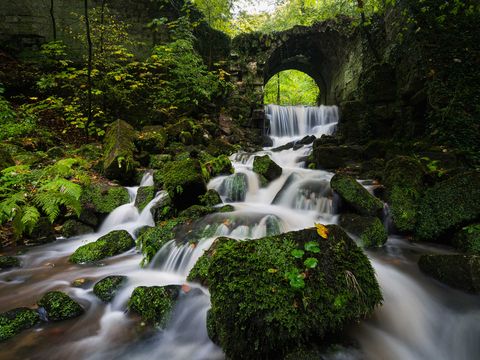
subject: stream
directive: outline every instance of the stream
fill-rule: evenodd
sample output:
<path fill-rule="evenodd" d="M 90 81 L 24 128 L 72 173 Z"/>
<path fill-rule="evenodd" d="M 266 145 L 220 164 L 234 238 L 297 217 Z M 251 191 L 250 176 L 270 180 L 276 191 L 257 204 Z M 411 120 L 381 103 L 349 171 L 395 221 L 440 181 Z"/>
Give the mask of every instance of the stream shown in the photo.
<path fill-rule="evenodd" d="M 266 108 L 274 146 L 254 154 L 238 153 L 230 156 L 236 174 L 213 178 L 207 186 L 218 191 L 225 203 L 233 205 L 235 212 L 207 215 L 196 227 L 206 235 L 195 247 L 182 239 L 173 239 L 162 248 L 146 269 L 139 266 L 142 256 L 135 250 L 104 260 L 102 266 L 70 264 L 67 259 L 79 246 L 94 241 L 111 230 L 125 229 L 134 236 L 138 228 L 155 225 L 149 209 L 161 198 L 162 192 L 140 213 L 133 205 L 138 187 L 129 188 L 131 202 L 116 209 L 106 218 L 96 233 L 68 239 L 59 239 L 53 243 L 33 248 L 21 256 L 22 267 L 0 273 L 0 312 L 23 306 L 33 306 L 44 293 L 53 289 L 67 292 L 87 310 L 83 316 L 63 322 L 42 323 L 0 344 L 0 359 L 151 359 L 188 360 L 225 359 L 222 350 L 208 339 L 206 328 L 206 313 L 210 306 L 209 291 L 197 284 L 189 284 L 192 290 L 180 296 L 165 330 L 149 331 L 125 312 L 126 304 L 134 288 L 138 286 L 185 284 L 187 275 L 197 260 L 219 235 L 242 240 L 311 227 L 316 223 L 331 224 L 337 222 L 336 199 L 330 190 L 329 181 L 334 174 L 326 171 L 306 169 L 304 159 L 311 151 L 312 144 L 281 151 L 271 151 L 276 147 L 313 135 L 333 134 L 339 119 L 337 107 L 283 107 L 270 105 Z M 416 359 L 455 360 L 480 358 L 480 298 L 447 287 L 423 275 L 415 264 L 422 253 L 449 253 L 447 248 L 413 243 L 392 234 L 382 248 L 367 251 L 382 289 L 384 302 L 370 319 L 348 329 L 348 335 L 358 343 L 360 349 L 343 349 L 327 359 L 390 359 L 397 360 Z M 104 304 L 92 293 L 95 282 L 109 275 L 125 275 L 129 280 L 110 304 Z M 283 170 L 281 177 L 262 188 L 257 176 L 252 170 L 254 156 L 268 154 Z M 140 186 L 153 185 L 152 175 L 146 173 Z M 71 286 L 76 279 L 81 279 L 81 287 Z"/>

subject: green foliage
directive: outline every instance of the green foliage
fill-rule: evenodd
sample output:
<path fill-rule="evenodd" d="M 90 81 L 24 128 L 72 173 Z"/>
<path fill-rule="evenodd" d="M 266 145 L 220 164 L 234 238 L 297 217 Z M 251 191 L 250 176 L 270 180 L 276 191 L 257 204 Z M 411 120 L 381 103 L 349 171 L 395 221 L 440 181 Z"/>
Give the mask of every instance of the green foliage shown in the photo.
<path fill-rule="evenodd" d="M 77 182 L 85 181 L 87 177 L 84 168 L 87 164 L 76 158 L 68 158 L 60 160 L 53 164 L 40 169 L 32 169 L 28 166 L 20 165 L 5 169 L 1 172 L 0 181 L 0 224 L 11 222 L 18 237 L 25 232 L 30 233 L 41 216 L 47 216 L 52 224 L 64 209 L 68 212 L 72 212 L 78 216 L 81 208 L 80 198 L 82 193 L 82 188 Z"/>
<path fill-rule="evenodd" d="M 116 293 L 121 286 L 124 285 L 127 279 L 125 276 L 109 276 L 97 282 L 94 286 L 93 291 L 96 296 L 100 299 L 105 302 L 109 302 L 115 297 Z"/>
<path fill-rule="evenodd" d="M 84 311 L 82 307 L 78 303 L 72 299 L 66 294 L 60 291 L 49 291 L 38 301 L 38 305 L 44 308 L 50 321 L 59 321 L 68 319 L 80 316 Z"/>
<path fill-rule="evenodd" d="M 38 314 L 36 311 L 26 308 L 17 308 L 4 313 L 0 314 L 0 342 L 8 339 L 21 332 L 22 330 L 30 328 L 36 324 L 40 319 Z"/>
<path fill-rule="evenodd" d="M 165 326 L 169 315 L 174 305 L 174 301 L 178 295 L 178 288 L 174 286 L 161 287 L 157 286 L 149 287 L 142 286 L 135 288 L 128 303 L 128 309 L 140 315 L 143 321 L 144 321 L 155 326 Z"/>
<path fill-rule="evenodd" d="M 9 139 L 27 136 L 34 133 L 37 129 L 37 118 L 24 111 L 24 108 L 21 108 L 16 111 L 9 102 L 0 94 L 0 141 L 8 140 Z"/>
<path fill-rule="evenodd" d="M 311 77 L 300 71 L 294 70 L 287 70 L 278 73 L 269 80 L 265 86 L 264 91 L 264 104 L 291 105 L 307 105 L 316 106 L 319 95 L 319 89 L 316 83 Z"/>
<path fill-rule="evenodd" d="M 456 248 L 468 253 L 480 255 L 480 224 L 473 224 L 463 228 L 455 235 L 453 239 L 453 243 Z"/>

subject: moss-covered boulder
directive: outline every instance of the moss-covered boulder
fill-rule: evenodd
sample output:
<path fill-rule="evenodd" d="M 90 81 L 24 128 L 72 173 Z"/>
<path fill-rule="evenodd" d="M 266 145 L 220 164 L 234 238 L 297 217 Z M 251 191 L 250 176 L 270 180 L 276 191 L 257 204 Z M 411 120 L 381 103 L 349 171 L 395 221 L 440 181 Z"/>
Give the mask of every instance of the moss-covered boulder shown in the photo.
<path fill-rule="evenodd" d="M 80 247 L 71 255 L 69 260 L 74 263 L 85 263 L 98 261 L 127 251 L 135 246 L 135 242 L 131 235 L 125 230 L 115 230 L 99 238 L 97 241 L 89 243 Z"/>
<path fill-rule="evenodd" d="M 203 164 L 203 168 L 205 169 L 206 173 L 206 178 L 208 179 L 213 178 L 217 176 L 224 175 L 229 175 L 234 173 L 234 169 L 230 160 L 228 156 L 224 155 L 220 155 L 220 156 L 209 161 Z"/>
<path fill-rule="evenodd" d="M 15 163 L 12 157 L 8 151 L 3 148 L 0 147 L 0 171 L 1 171 L 7 168 L 15 165 Z"/>
<path fill-rule="evenodd" d="M 100 214 L 108 214 L 118 207 L 130 202 L 130 198 L 127 188 L 116 186 L 111 186 L 99 184 L 94 185 L 86 186 L 82 189 L 82 194 L 80 200 L 84 211 L 88 211 Z"/>
<path fill-rule="evenodd" d="M 314 143 L 312 153 L 310 157 L 310 161 L 315 164 L 315 168 L 321 169 L 332 170 L 344 167 L 353 160 L 357 160 L 360 158 L 361 150 L 358 146 L 351 146 L 343 145 L 341 146 L 329 144 L 324 144 L 321 139 L 317 139 Z"/>
<path fill-rule="evenodd" d="M 104 139 L 103 169 L 106 176 L 110 179 L 118 180 L 124 183 L 130 183 L 134 177 L 134 172 L 137 164 L 134 158 L 135 147 L 134 142 L 136 135 L 135 131 L 131 125 L 122 120 L 117 120 L 109 126 Z"/>
<path fill-rule="evenodd" d="M 225 178 L 222 183 L 220 188 L 220 192 L 225 198 L 226 202 L 241 202 L 245 200 L 248 189 L 248 176 L 244 173 L 236 173 L 232 175 Z"/>
<path fill-rule="evenodd" d="M 359 237 L 364 247 L 375 247 L 382 246 L 387 241 L 388 235 L 381 221 L 376 217 L 361 216 L 356 214 L 341 214 L 339 225 L 347 231 Z"/>
<path fill-rule="evenodd" d="M 276 179 L 281 176 L 282 172 L 282 168 L 275 163 L 267 154 L 262 156 L 255 156 L 253 164 L 253 171 L 260 175 L 262 181 L 262 185 L 267 185 L 265 184 Z M 265 183 L 264 178 L 266 181 Z"/>
<path fill-rule="evenodd" d="M 166 164 L 162 172 L 161 177 L 163 183 L 163 187 L 168 193 L 176 209 L 181 210 L 185 209 L 199 202 L 198 197 L 205 194 L 207 190 L 200 163 L 195 159 L 188 158 L 183 160 L 174 161 Z"/>
<path fill-rule="evenodd" d="M 207 318 L 207 327 L 211 338 L 221 346 L 229 359 L 279 359 L 299 346 L 312 342 L 320 344 L 326 335 L 340 331 L 344 326 L 356 322 L 371 313 L 383 299 L 371 264 L 360 248 L 338 226 L 329 225 L 327 239 L 320 237 L 316 229 L 308 229 L 255 240 L 239 242 L 231 239 L 219 239 L 214 252 L 205 254 L 211 258 L 203 267 L 208 279 L 212 307 Z"/>
<path fill-rule="evenodd" d="M 175 216 L 177 212 L 172 202 L 170 197 L 166 191 L 162 190 L 157 202 L 152 206 L 150 210 L 156 224 L 157 223 L 167 220 Z"/>
<path fill-rule="evenodd" d="M 182 219 L 173 219 L 171 220 L 162 222 L 158 226 L 149 228 L 144 231 L 137 239 L 137 247 L 140 248 L 144 256 L 143 262 L 144 264 L 150 262 L 158 251 L 169 241 L 174 239 L 176 234 L 175 228 L 180 225 L 185 221 Z"/>
<path fill-rule="evenodd" d="M 412 158 L 404 156 L 399 156 L 389 161 L 386 165 L 383 178 L 387 191 L 387 198 L 390 208 L 393 222 L 398 230 L 403 232 L 408 231 L 413 231 L 415 227 L 417 212 L 417 207 L 418 201 L 423 190 L 424 169 L 418 161 Z"/>
<path fill-rule="evenodd" d="M 419 268 L 426 274 L 452 287 L 471 293 L 480 293 L 480 256 L 472 255 L 442 255 L 424 255 L 420 257 L 418 264 Z"/>
<path fill-rule="evenodd" d="M 446 236 L 452 235 L 457 230 L 466 225 L 479 219 L 480 217 L 480 172 L 468 172 L 470 173 L 461 174 L 436 184 L 425 192 L 419 203 L 418 209 L 417 224 L 415 231 L 416 238 L 420 240 L 439 240 Z"/>
<path fill-rule="evenodd" d="M 152 169 L 159 169 L 159 170 L 163 169 L 164 165 L 169 162 L 173 160 L 173 157 L 169 154 L 152 154 L 150 155 L 149 164 L 149 168 Z"/>
<path fill-rule="evenodd" d="M 146 126 L 138 133 L 138 137 L 135 139 L 135 143 L 138 149 L 150 153 L 157 153 L 162 152 L 166 144 L 167 136 L 165 129 L 161 126 Z"/>
<path fill-rule="evenodd" d="M 54 227 L 47 217 L 41 217 L 37 222 L 34 227 L 32 231 L 28 236 L 26 244 L 30 246 L 40 245 L 52 242 L 56 240 L 56 237 Z"/>
<path fill-rule="evenodd" d="M 71 219 L 69 220 L 68 220 L 63 224 L 61 232 L 63 236 L 67 238 L 81 235 L 94 232 L 93 228 L 81 222 L 76 220 Z"/>
<path fill-rule="evenodd" d="M 205 206 L 214 206 L 222 203 L 220 196 L 217 191 L 213 189 L 209 189 L 204 195 L 200 196 L 200 203 Z"/>
<path fill-rule="evenodd" d="M 143 186 L 138 189 L 136 198 L 135 199 L 135 205 L 138 209 L 140 212 L 145 208 L 148 203 L 154 199 L 156 191 L 154 186 Z"/>
<path fill-rule="evenodd" d="M 16 335 L 22 331 L 29 328 L 33 327 L 40 319 L 38 314 L 36 311 L 26 308 L 17 308 L 0 314 L 0 342 L 8 339 Z"/>
<path fill-rule="evenodd" d="M 20 261 L 18 258 L 11 256 L 0 256 L 0 270 L 9 269 L 15 267 L 19 267 L 20 265 Z"/>
<path fill-rule="evenodd" d="M 350 208 L 361 215 L 370 216 L 380 216 L 383 209 L 383 204 L 381 200 L 372 195 L 359 183 L 353 178 L 347 175 L 340 174 L 336 174 L 331 180 L 330 184 L 332 188 Z"/>
<path fill-rule="evenodd" d="M 460 231 L 456 233 L 453 239 L 453 245 L 458 249 L 465 252 L 472 254 L 480 255 L 480 224 L 475 224 L 464 227 Z"/>
<path fill-rule="evenodd" d="M 66 294 L 60 291 L 49 291 L 38 301 L 37 305 L 45 309 L 49 321 L 59 321 L 74 318 L 79 316 L 83 314 L 84 310 L 76 301 L 71 298 Z"/>
<path fill-rule="evenodd" d="M 155 326 L 165 326 L 176 299 L 179 293 L 179 286 L 164 286 L 166 287 L 155 286 L 149 287 L 141 286 L 136 288 L 135 288 L 128 303 L 129 310 L 139 315 L 145 322 Z"/>
<path fill-rule="evenodd" d="M 100 299 L 105 302 L 110 302 L 115 296 L 120 287 L 126 283 L 127 277 L 125 276 L 116 276 L 115 275 L 106 277 L 99 281 L 94 285 L 93 291 L 96 296 Z"/>

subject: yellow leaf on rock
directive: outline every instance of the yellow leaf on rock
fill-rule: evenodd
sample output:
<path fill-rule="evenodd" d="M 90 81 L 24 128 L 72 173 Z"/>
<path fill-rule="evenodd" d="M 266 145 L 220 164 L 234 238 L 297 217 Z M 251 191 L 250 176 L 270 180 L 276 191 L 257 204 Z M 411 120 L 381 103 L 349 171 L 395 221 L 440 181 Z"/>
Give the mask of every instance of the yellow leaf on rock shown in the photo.
<path fill-rule="evenodd" d="M 328 228 L 322 224 L 317 224 L 316 222 L 315 226 L 317 230 L 317 232 L 322 238 L 327 239 L 328 237 Z"/>

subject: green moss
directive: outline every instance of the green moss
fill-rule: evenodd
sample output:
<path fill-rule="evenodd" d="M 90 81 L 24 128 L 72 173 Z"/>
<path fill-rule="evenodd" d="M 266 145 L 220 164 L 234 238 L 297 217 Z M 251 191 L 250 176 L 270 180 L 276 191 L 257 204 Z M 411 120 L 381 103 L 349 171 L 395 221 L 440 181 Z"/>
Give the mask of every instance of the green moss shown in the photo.
<path fill-rule="evenodd" d="M 471 293 L 480 293 L 480 256 L 470 255 L 422 255 L 418 263 L 420 269 L 425 273 L 439 281 L 440 281 L 452 287 Z"/>
<path fill-rule="evenodd" d="M 137 194 L 135 201 L 135 205 L 138 209 L 141 212 L 149 202 L 153 200 L 155 196 L 155 187 L 153 186 L 143 186 L 138 189 Z"/>
<path fill-rule="evenodd" d="M 222 201 L 218 192 L 212 189 L 209 189 L 204 195 L 200 196 L 200 202 L 202 205 L 209 206 L 214 206 L 220 204 L 222 204 Z"/>
<path fill-rule="evenodd" d="M 363 246 L 366 247 L 373 247 L 382 246 L 387 241 L 388 235 L 381 221 L 375 217 L 366 217 L 353 214 L 341 214 L 339 225 L 347 231 L 359 237 Z"/>
<path fill-rule="evenodd" d="M 45 294 L 38 302 L 39 306 L 44 308 L 50 321 L 57 321 L 64 320 L 80 316 L 84 311 L 82 307 L 78 303 L 72 299 L 66 294 L 62 292 L 58 291 L 50 291 Z"/>
<path fill-rule="evenodd" d="M 164 165 L 169 162 L 173 160 L 173 157 L 169 154 L 151 154 L 150 157 L 149 164 L 149 168 L 154 169 L 163 169 Z"/>
<path fill-rule="evenodd" d="M 269 182 L 274 180 L 281 176 L 282 172 L 282 168 L 275 163 L 267 154 L 263 156 L 255 156 L 253 164 L 253 171 L 258 174 Z M 263 181 L 261 186 L 264 186 L 265 181 Z"/>
<path fill-rule="evenodd" d="M 128 277 L 122 276 L 109 276 L 97 282 L 94 286 L 93 291 L 96 296 L 100 299 L 105 302 L 110 302 L 115 296 L 118 290 L 126 281 Z"/>
<path fill-rule="evenodd" d="M 347 175 L 337 174 L 331 179 L 330 185 L 332 189 L 339 194 L 343 201 L 353 209 L 360 214 L 368 216 L 379 216 L 383 209 L 383 203 L 377 198 L 372 195 L 360 184 L 353 178 Z"/>
<path fill-rule="evenodd" d="M 208 206 L 194 205 L 178 214 L 180 215 L 178 216 L 191 220 L 195 220 L 212 213 L 216 212 L 217 210 L 216 208 Z"/>
<path fill-rule="evenodd" d="M 229 175 L 234 173 L 234 169 L 228 156 L 224 155 L 220 155 L 220 156 L 209 161 L 203 164 L 204 169 L 205 168 L 208 175 L 207 179 L 213 178 L 217 176 L 224 175 Z"/>
<path fill-rule="evenodd" d="M 134 312 L 141 316 L 142 320 L 150 324 L 157 326 L 164 326 L 168 320 L 168 317 L 174 305 L 174 301 L 178 296 L 178 287 L 176 286 L 158 287 L 160 286 L 146 287 L 143 286 L 135 288 L 128 303 L 129 310 Z"/>
<path fill-rule="evenodd" d="M 453 243 L 456 248 L 468 253 L 473 254 L 480 255 L 480 224 L 474 224 L 463 228 L 454 236 Z"/>
<path fill-rule="evenodd" d="M 40 320 L 37 312 L 33 310 L 26 308 L 17 308 L 4 313 L 0 314 L 0 342 L 8 339 L 14 336 L 19 333 L 23 330 L 33 327 Z"/>
<path fill-rule="evenodd" d="M 86 225 L 79 221 L 70 219 L 65 222 L 62 226 L 62 236 L 66 237 L 67 238 L 71 237 L 85 234 L 90 233 L 94 231 L 90 226 Z"/>
<path fill-rule="evenodd" d="M 94 210 L 96 212 L 103 214 L 107 214 L 111 212 L 116 208 L 122 205 L 130 202 L 129 194 L 127 189 L 122 187 L 114 187 L 98 185 L 90 185 L 82 189 L 81 204 L 82 202 L 83 207 Z"/>
<path fill-rule="evenodd" d="M 235 208 L 231 205 L 225 205 L 216 210 L 222 213 L 235 211 Z"/>
<path fill-rule="evenodd" d="M 175 228 L 186 221 L 183 219 L 170 219 L 172 220 L 165 221 L 158 225 L 158 226 L 147 229 L 142 235 L 138 237 L 137 242 L 137 247 L 140 248 L 144 256 L 141 264 L 146 264 L 150 262 L 158 251 L 169 241 L 175 239 Z"/>
<path fill-rule="evenodd" d="M 18 258 L 10 256 L 0 256 L 0 269 L 7 269 L 20 266 L 20 262 Z"/>
<path fill-rule="evenodd" d="M 458 175 L 442 182 L 438 183 L 431 188 L 425 191 L 424 195 L 420 200 L 418 208 L 418 213 L 416 231 L 416 237 L 420 240 L 434 240 L 460 228 L 465 225 L 480 218 L 480 172 L 471 172 Z"/>
<path fill-rule="evenodd" d="M 172 162 L 166 164 L 161 175 L 161 179 L 163 184 L 163 188 L 168 192 L 176 208 L 182 210 L 197 203 L 199 196 L 204 195 L 207 189 L 200 165 L 198 161 L 194 159 L 186 159 Z"/>
<path fill-rule="evenodd" d="M 140 150 L 146 151 L 150 153 L 155 152 L 162 152 L 166 144 L 167 137 L 165 129 L 161 126 L 148 126 L 143 128 L 135 142 L 137 146 Z"/>
<path fill-rule="evenodd" d="M 0 171 L 12 166 L 16 164 L 15 163 L 9 152 L 2 148 L 0 148 Z"/>
<path fill-rule="evenodd" d="M 71 255 L 69 260 L 74 263 L 85 263 L 97 261 L 112 256 L 117 255 L 130 249 L 135 246 L 135 242 L 129 233 L 124 230 L 116 230 L 118 231 L 113 231 L 103 236 L 96 241 L 87 244 L 80 247 Z"/>
<path fill-rule="evenodd" d="M 320 238 L 315 229 L 311 229 L 243 242 L 224 239 L 211 255 L 209 267 L 203 264 L 197 273 L 207 272 L 212 307 L 208 319 L 208 327 L 229 358 L 234 359 L 251 359 L 280 358 L 294 348 L 312 341 L 320 342 L 326 334 L 333 333 L 371 313 L 382 297 L 370 263 L 359 247 L 338 227 L 328 225 L 329 235 L 327 240 Z M 297 258 L 291 254 L 294 249 L 304 249 L 306 244 L 311 242 L 316 244 L 307 255 L 316 259 L 318 266 L 306 269 L 303 258 Z M 292 286 L 289 274 L 296 272 L 303 279 L 304 287 L 299 289 Z"/>

